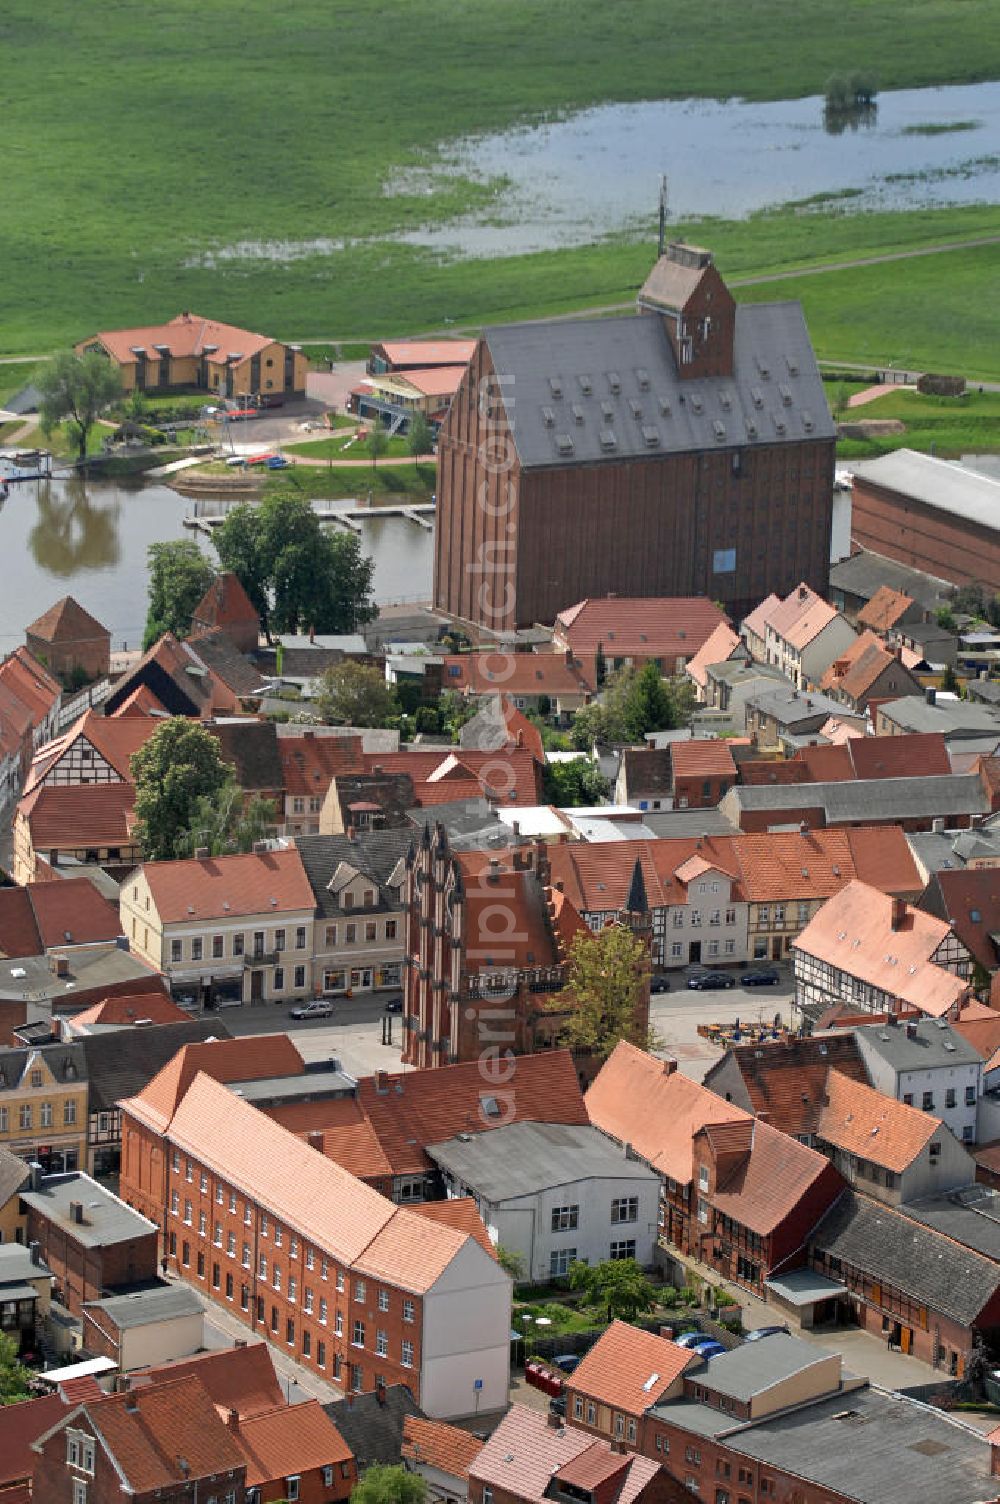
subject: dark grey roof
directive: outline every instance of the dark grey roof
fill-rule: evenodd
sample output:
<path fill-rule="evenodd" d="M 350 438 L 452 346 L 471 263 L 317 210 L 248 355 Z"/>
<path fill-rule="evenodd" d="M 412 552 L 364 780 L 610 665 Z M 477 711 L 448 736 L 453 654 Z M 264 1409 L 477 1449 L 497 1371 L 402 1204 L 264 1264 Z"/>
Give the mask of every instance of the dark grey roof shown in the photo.
<path fill-rule="evenodd" d="M 981 1064 L 983 1058 L 964 1037 L 944 1019 L 921 1018 L 912 1024 L 890 1026 L 878 1025 L 861 1028 L 855 1031 L 859 1040 L 897 1071 L 912 1071 Z"/>
<path fill-rule="evenodd" d="M 987 1185 L 976 1184 L 953 1192 L 923 1199 L 906 1206 L 905 1211 L 913 1218 L 993 1260 L 1000 1261 L 1000 1193 Z"/>
<path fill-rule="evenodd" d="M 777 1414 L 727 1437 L 726 1446 L 810 1483 L 825 1492 L 863 1504 L 912 1504 L 916 1498 L 940 1504 L 977 1504 L 995 1494 L 995 1479 L 990 1477 L 990 1447 L 985 1437 L 965 1422 L 902 1395 L 866 1386 Z"/>
<path fill-rule="evenodd" d="M 529 1196 L 556 1187 L 590 1179 L 645 1181 L 652 1186 L 659 1177 L 642 1162 L 627 1158 L 623 1151 L 592 1126 L 518 1121 L 481 1134 L 460 1135 L 426 1148 L 429 1156 L 444 1170 L 491 1202 Z"/>
<path fill-rule="evenodd" d="M 87 1175 L 77 1172 L 43 1177 L 40 1189 L 21 1192 L 21 1199 L 75 1242 L 87 1247 L 103 1247 L 156 1233 L 156 1226 Z M 83 1223 L 72 1219 L 70 1208 L 73 1203 L 83 1204 Z"/>
<path fill-rule="evenodd" d="M 882 820 L 988 813 L 989 801 L 976 774 L 943 774 L 917 778 L 846 780 L 842 782 L 793 785 L 735 785 L 725 796 L 740 809 L 750 811 L 822 807 L 830 824 L 869 819 Z"/>
<path fill-rule="evenodd" d="M 903 730 L 909 732 L 942 732 L 946 737 L 959 738 L 994 733 L 1000 740 L 1000 715 L 992 706 L 966 701 L 939 699 L 932 705 L 922 696 L 908 696 L 880 704 L 879 712 Z"/>
<path fill-rule="evenodd" d="M 348 913 L 329 890 L 328 885 L 341 862 L 347 863 L 372 880 L 377 890 L 378 902 L 375 908 L 357 912 L 393 911 L 401 907 L 401 901 L 387 889 L 386 883 L 413 840 L 413 832 L 405 826 L 376 831 L 358 830 L 353 840 L 344 835 L 308 835 L 296 837 L 296 843 L 321 916 L 343 918 Z"/>
<path fill-rule="evenodd" d="M 947 593 L 952 587 L 947 581 L 939 579 L 894 560 L 863 549 L 849 558 L 833 564 L 830 569 L 830 588 L 867 600 L 871 599 L 883 585 L 906 594 L 928 610 L 947 603 Z M 904 626 L 903 633 L 910 634 L 911 626 Z"/>
<path fill-rule="evenodd" d="M 484 798 L 456 801 L 436 805 L 431 809 L 416 807 L 406 812 L 413 828 L 412 835 L 417 841 L 428 818 L 432 815 L 434 824 L 443 826 L 451 846 L 456 850 L 489 849 L 502 849 L 514 843 L 515 839 L 512 828 L 500 820 L 494 807 Z"/>
<path fill-rule="evenodd" d="M 341 1433 L 357 1461 L 359 1472 L 372 1465 L 399 1465 L 402 1448 L 403 1422 L 408 1415 L 423 1418 L 423 1412 L 406 1386 L 392 1385 L 385 1388 L 380 1399 L 376 1393 L 358 1394 L 324 1405 L 324 1411 Z"/>
<path fill-rule="evenodd" d="M 0 1049 L 0 1089 L 8 1089 L 17 1085 L 22 1076 L 30 1058 L 37 1054 L 42 1056 L 46 1066 L 52 1073 L 56 1081 L 62 1084 L 85 1083 L 87 1079 L 86 1061 L 81 1043 L 54 1042 L 42 1045 Z"/>
<path fill-rule="evenodd" d="M 266 683 L 249 658 L 241 654 L 223 630 L 194 637 L 187 644 L 206 665 L 213 670 L 226 686 L 238 697 L 258 696 L 266 688 Z"/>
<path fill-rule="evenodd" d="M 497 375 L 513 379 L 512 434 L 523 467 L 534 468 L 652 457 L 656 455 L 833 438 L 835 431 L 799 303 L 788 302 L 737 306 L 733 376 L 682 380 L 661 318 L 649 314 L 556 323 L 528 323 L 488 328 L 484 335 Z M 614 447 L 606 447 L 601 435 L 614 434 Z"/>
<path fill-rule="evenodd" d="M 823 1348 L 787 1333 L 778 1333 L 753 1343 L 743 1344 L 712 1359 L 702 1381 L 711 1392 L 743 1402 L 747 1402 L 814 1365 L 827 1360 L 832 1354 Z"/>
<path fill-rule="evenodd" d="M 845 706 L 818 692 L 803 693 L 796 690 L 789 684 L 787 688 L 781 687 L 765 691 L 749 698 L 746 704 L 760 714 L 773 718 L 778 724 L 788 727 L 802 726 L 814 722 L 821 724 L 830 716 L 839 717 L 845 715 Z"/>
<path fill-rule="evenodd" d="M 5 1147 L 0 1144 L 0 1210 L 4 1207 L 12 1195 L 21 1188 L 31 1176 L 26 1162 L 12 1153 Z"/>
<path fill-rule="evenodd" d="M 126 1294 L 113 1296 L 86 1303 L 104 1311 L 121 1331 L 183 1316 L 203 1314 L 205 1307 L 195 1290 L 184 1284 L 167 1284 Z"/>
<path fill-rule="evenodd" d="M 138 1094 L 184 1045 L 214 1038 L 230 1038 L 229 1030 L 220 1023 L 212 1020 L 189 1020 L 147 1027 L 117 1029 L 111 1032 L 85 1036 L 79 1042 L 85 1058 L 88 1080 L 88 1105 L 90 1113 L 111 1110 L 119 1101 Z"/>
<path fill-rule="evenodd" d="M 76 993 L 115 983 L 143 978 L 148 981 L 149 969 L 128 952 L 117 948 L 80 953 L 69 952 L 70 974 L 68 978 L 55 977 L 47 956 L 0 960 L 0 998 L 17 998 L 36 1003 L 45 1000 L 68 1000 Z"/>
<path fill-rule="evenodd" d="M 1000 681 L 994 680 L 971 680 L 966 687 L 966 694 L 974 700 L 993 706 L 1000 706 Z"/>
<path fill-rule="evenodd" d="M 866 1273 L 874 1279 L 905 1292 L 931 1312 L 951 1318 L 963 1326 L 970 1326 L 991 1298 L 1000 1290 L 1000 1266 L 908 1216 L 852 1191 L 846 1191 L 812 1234 L 810 1245 Z"/>
<path fill-rule="evenodd" d="M 275 723 L 242 717 L 237 719 L 211 722 L 204 727 L 219 740 L 221 757 L 233 766 L 239 787 L 251 792 L 262 790 L 281 790 L 284 785 L 284 774 L 278 750 L 277 728 Z"/>
<path fill-rule="evenodd" d="M 642 815 L 643 824 L 653 831 L 656 837 L 684 837 L 692 835 L 724 835 L 737 833 L 738 827 L 717 809 L 689 810 L 679 811 L 644 811 Z"/>
<path fill-rule="evenodd" d="M 791 688 L 790 682 L 782 672 L 774 666 L 755 662 L 747 662 L 740 659 L 728 659 L 706 667 L 706 673 L 709 679 L 726 683 L 731 687 L 741 686 L 756 680 L 772 682 Z"/>

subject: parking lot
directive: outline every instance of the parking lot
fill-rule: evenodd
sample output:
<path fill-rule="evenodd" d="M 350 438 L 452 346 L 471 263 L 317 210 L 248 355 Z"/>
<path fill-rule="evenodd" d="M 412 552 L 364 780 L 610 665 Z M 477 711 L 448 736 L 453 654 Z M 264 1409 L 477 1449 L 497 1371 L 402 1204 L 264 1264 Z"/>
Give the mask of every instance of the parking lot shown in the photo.
<path fill-rule="evenodd" d="M 789 966 L 782 964 L 777 967 L 780 979 L 777 986 L 769 986 L 708 991 L 689 990 L 684 972 L 670 973 L 670 991 L 652 995 L 649 1021 L 660 1041 L 657 1053 L 677 1059 L 679 1071 L 699 1081 L 722 1053 L 720 1047 L 698 1033 L 699 1027 L 714 1023 L 733 1024 L 736 1020 L 755 1029 L 773 1024 L 777 1015 L 786 1026 L 790 1023 L 794 987 Z"/>

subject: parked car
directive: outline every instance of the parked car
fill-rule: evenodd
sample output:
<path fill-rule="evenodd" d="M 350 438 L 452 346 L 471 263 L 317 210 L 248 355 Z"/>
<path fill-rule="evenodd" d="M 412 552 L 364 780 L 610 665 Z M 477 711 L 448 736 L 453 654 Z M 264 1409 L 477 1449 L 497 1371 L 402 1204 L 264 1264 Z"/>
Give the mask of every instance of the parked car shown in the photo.
<path fill-rule="evenodd" d="M 713 1339 L 708 1339 L 692 1347 L 690 1350 L 702 1358 L 707 1360 L 725 1352 L 726 1348 L 720 1343 Z"/>
<path fill-rule="evenodd" d="M 290 1017 L 297 1020 L 330 1017 L 333 1011 L 333 1005 L 329 1000 L 313 999 L 290 1010 Z"/>
<path fill-rule="evenodd" d="M 670 983 L 669 978 L 665 975 L 654 975 L 651 980 L 650 987 L 650 991 L 654 994 L 666 992 L 670 990 Z"/>
<path fill-rule="evenodd" d="M 731 974 L 709 970 L 689 977 L 687 983 L 688 989 L 697 990 L 730 989 L 736 987 L 736 979 Z"/>
<path fill-rule="evenodd" d="M 556 1356 L 552 1361 L 555 1365 L 566 1374 L 572 1374 L 579 1365 L 581 1361 L 581 1355 L 575 1354 L 564 1354 Z"/>
<path fill-rule="evenodd" d="M 770 1325 L 749 1332 L 745 1334 L 744 1340 L 748 1342 L 756 1341 L 772 1335 L 781 1334 L 789 1334 L 790 1330 L 787 1325 L 779 1324 L 781 1325 Z"/>
<path fill-rule="evenodd" d="M 751 968 L 741 975 L 741 986 L 766 986 L 777 985 L 780 980 L 779 973 L 773 967 Z"/>
<path fill-rule="evenodd" d="M 403 1011 L 403 999 L 402 995 L 397 995 L 388 999 L 384 1005 L 384 1011 L 389 1014 L 401 1014 Z"/>
<path fill-rule="evenodd" d="M 709 1340 L 706 1334 L 700 1331 L 688 1331 L 674 1338 L 675 1344 L 681 1348 L 692 1349 L 699 1344 Z"/>

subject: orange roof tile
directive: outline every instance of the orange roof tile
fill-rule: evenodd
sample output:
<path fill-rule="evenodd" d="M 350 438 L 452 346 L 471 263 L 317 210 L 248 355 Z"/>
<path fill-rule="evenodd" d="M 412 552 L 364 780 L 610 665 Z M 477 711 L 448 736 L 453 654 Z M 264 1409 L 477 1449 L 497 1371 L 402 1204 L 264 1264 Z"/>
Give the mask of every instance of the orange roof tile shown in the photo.
<path fill-rule="evenodd" d="M 476 347 L 476 341 L 465 339 L 434 341 L 383 341 L 380 347 L 393 367 L 408 366 L 427 368 L 437 365 L 469 364 Z"/>
<path fill-rule="evenodd" d="M 71 596 L 65 596 L 25 628 L 26 635 L 37 637 L 50 643 L 72 642 L 97 637 L 105 637 L 110 640 L 110 632 Z"/>
<path fill-rule="evenodd" d="M 169 713 L 158 698 L 146 684 L 140 683 L 134 689 L 111 714 L 110 719 L 156 716 L 166 718 Z"/>
<path fill-rule="evenodd" d="M 707 667 L 729 660 L 740 645 L 741 639 L 726 622 L 722 622 L 715 629 L 687 665 L 686 670 L 689 677 L 703 690 L 707 684 Z"/>
<path fill-rule="evenodd" d="M 568 1386 L 572 1391 L 630 1415 L 641 1415 L 662 1397 L 695 1358 L 690 1352 L 668 1339 L 615 1320 L 583 1358 L 573 1374 Z"/>
<path fill-rule="evenodd" d="M 777 602 L 768 614 L 766 625 L 779 638 L 799 648 L 805 645 L 832 619 L 833 609 L 809 586 L 802 582 L 783 599 Z M 812 629 L 810 635 L 803 639 L 799 630 L 803 621 L 808 618 Z M 798 633 L 796 640 L 792 641 L 792 633 Z"/>
<path fill-rule="evenodd" d="M 132 1493 L 144 1493 L 181 1484 L 189 1477 L 198 1478 L 244 1467 L 244 1456 L 234 1436 L 218 1417 L 202 1384 L 193 1376 L 104 1397 L 83 1407 L 85 1414 Z"/>
<path fill-rule="evenodd" d="M 997 1068 L 1000 1062 L 1000 1014 L 986 1009 L 986 1015 L 974 1016 L 971 1007 L 965 1007 L 953 1025 L 974 1049 L 983 1057 L 985 1070 L 989 1071 Z"/>
<path fill-rule="evenodd" d="M 674 778 L 692 778 L 724 777 L 735 781 L 736 768 L 730 747 L 725 740 L 706 739 L 672 742 L 670 749 Z"/>
<path fill-rule="evenodd" d="M 161 1132 L 168 1128 L 186 1092 L 198 1073 L 202 1072 L 221 1082 L 245 1081 L 303 1074 L 305 1067 L 301 1055 L 287 1034 L 276 1034 L 217 1039 L 185 1045 L 137 1096 L 122 1103 L 134 1116 Z"/>
<path fill-rule="evenodd" d="M 22 798 L 17 808 L 27 819 L 33 847 L 37 850 L 70 850 L 78 848 L 124 847 L 131 846 L 135 791 L 131 784 L 61 785 L 40 784 Z"/>
<path fill-rule="evenodd" d="M 796 1137 L 812 1135 L 824 1100 L 828 1072 L 832 1066 L 851 1079 L 866 1082 L 866 1073 L 852 1032 L 830 1035 L 789 1036 L 765 1043 L 732 1046 L 722 1060 L 708 1070 L 704 1083 L 714 1089 L 715 1076 L 731 1061 L 736 1065 L 755 1114 L 766 1115 L 769 1122 L 783 1133 Z"/>
<path fill-rule="evenodd" d="M 849 1079 L 838 1070 L 830 1070 L 826 1090 L 827 1100 L 820 1113 L 816 1128 L 817 1137 L 841 1149 L 896 1173 L 905 1172 L 929 1141 L 944 1127 L 940 1119 L 880 1093 L 863 1082 Z"/>
<path fill-rule="evenodd" d="M 744 1110 L 722 1100 L 707 1088 L 676 1071 L 675 1062 L 663 1061 L 642 1051 L 625 1041 L 619 1042 L 586 1093 L 585 1102 L 592 1123 L 620 1143 L 628 1144 L 658 1172 L 686 1185 L 693 1176 L 692 1141 L 695 1131 L 711 1123 L 747 1123 L 753 1120 Z"/>
<path fill-rule="evenodd" d="M 100 332 L 80 343 L 89 344 L 97 340 L 120 364 L 134 364 L 136 359 L 134 348 L 143 348 L 148 359 L 159 358 L 158 345 L 166 346 L 174 358 L 205 355 L 212 363 L 224 363 L 230 356 L 238 354 L 244 361 L 275 342 L 272 338 L 186 312 L 163 324 Z"/>
<path fill-rule="evenodd" d="M 253 623 L 259 624 L 259 615 L 249 598 L 238 576 L 230 571 L 224 571 L 215 578 L 196 607 L 192 615 L 193 623 L 210 630 L 229 625 Z"/>
<path fill-rule="evenodd" d="M 402 1458 L 415 1465 L 425 1465 L 456 1478 L 467 1478 L 469 1467 L 482 1449 L 482 1440 L 459 1427 L 413 1415 L 404 1417 L 403 1427 Z"/>
<path fill-rule="evenodd" d="M 942 1016 L 968 993 L 968 984 L 930 959 L 952 931 L 947 923 L 906 904 L 901 924 L 894 930 L 892 920 L 894 899 L 865 883 L 851 881 L 827 901 L 793 943 L 793 947 L 933 1016 Z"/>
<path fill-rule="evenodd" d="M 512 871 L 509 866 L 510 852 L 501 857 L 496 882 L 491 879 L 488 863 L 490 852 L 460 853 L 456 859 L 463 876 L 465 889 L 465 935 L 470 955 L 477 958 L 470 966 L 479 972 L 549 966 L 556 962 L 552 933 L 548 926 L 543 892 L 534 872 Z M 500 901 L 514 918 L 509 931 L 498 935 L 496 921 L 497 905 Z"/>
<path fill-rule="evenodd" d="M 354 1097 L 312 1102 L 300 1102 L 263 1109 L 269 1117 L 309 1143 L 311 1134 L 319 1132 L 322 1136 L 322 1153 L 359 1178 L 366 1180 L 386 1179 L 392 1176 L 393 1170 L 371 1123 Z"/>
<path fill-rule="evenodd" d="M 585 599 L 559 612 L 555 624 L 555 634 L 566 641 L 578 658 L 591 657 L 602 646 L 606 657 L 663 658 L 665 671 L 672 671 L 675 658 L 692 658 L 717 628 L 727 620 L 725 614 L 708 597 L 642 598 L 610 596 Z"/>
<path fill-rule="evenodd" d="M 0 663 L 0 682 L 24 707 L 29 714 L 32 726 L 41 725 L 61 696 L 61 687 L 39 661 L 23 646 L 17 648 Z"/>
<path fill-rule="evenodd" d="M 231 1409 L 243 1417 L 274 1409 L 282 1404 L 284 1398 L 267 1342 L 253 1342 L 242 1348 L 227 1348 L 204 1352 L 151 1367 L 131 1375 L 133 1385 L 159 1382 L 172 1379 L 194 1377 L 202 1384 L 214 1406 L 226 1418 Z"/>
<path fill-rule="evenodd" d="M 147 863 L 140 869 L 148 884 L 156 910 L 163 923 L 185 922 L 195 916 L 203 919 L 314 910 L 315 898 L 297 848 L 197 859 Z"/>
<path fill-rule="evenodd" d="M 125 782 L 132 783 L 131 757 L 145 745 L 157 727 L 157 722 L 151 719 L 133 718 L 118 719 L 101 716 L 89 709 L 58 737 L 40 747 L 34 755 L 24 792 L 29 792 L 50 773 L 71 750 L 78 748 L 81 742 L 93 749 Z"/>
<path fill-rule="evenodd" d="M 364 768 L 361 736 L 319 736 L 306 732 L 299 736 L 277 738 L 277 749 L 284 777 L 285 794 L 296 796 L 325 796 L 332 778 L 341 774 L 362 772 Z"/>
<path fill-rule="evenodd" d="M 825 1156 L 766 1122 L 755 1121 L 750 1150 L 716 1188 L 712 1197 L 713 1208 L 722 1215 L 728 1216 L 762 1237 L 767 1236 L 793 1213 L 806 1195 L 811 1193 L 816 1200 L 818 1182 L 825 1181 L 829 1203 L 834 1200 L 843 1186 L 842 1178 Z M 703 1130 L 707 1137 L 721 1130 L 711 1127 Z M 722 1125 L 723 1130 L 733 1125 Z"/>
<path fill-rule="evenodd" d="M 281 1480 L 282 1493 L 287 1476 L 303 1474 L 326 1466 L 352 1462 L 353 1455 L 342 1435 L 316 1399 L 309 1399 L 301 1403 L 281 1405 L 271 1410 L 240 1419 L 235 1438 L 246 1457 L 247 1467 L 246 1480 L 248 1488 Z"/>
<path fill-rule="evenodd" d="M 610 1444 L 572 1426 L 550 1427 L 545 1413 L 514 1403 L 469 1467 L 470 1476 L 502 1492 L 505 1496 L 535 1504 L 545 1504 L 551 1493 L 552 1480 L 584 1454 L 593 1454 L 595 1447 L 602 1449 L 615 1473 L 622 1464 L 628 1469 L 617 1493 L 613 1504 L 631 1504 L 644 1495 L 662 1501 L 689 1498 L 680 1485 L 655 1461 L 635 1454 L 613 1454 Z M 598 1471 L 591 1462 L 591 1475 Z"/>
<path fill-rule="evenodd" d="M 858 624 L 863 627 L 869 627 L 878 632 L 885 632 L 895 625 L 914 603 L 913 599 L 887 585 L 882 585 L 858 613 Z"/>
<path fill-rule="evenodd" d="M 495 751 L 480 751 L 463 747 L 459 753 L 419 749 L 396 753 L 365 753 L 365 770 L 370 773 L 377 765 L 385 774 L 406 773 L 411 776 L 416 803 L 423 805 L 485 796 L 497 798 L 505 805 L 537 805 L 542 799 L 541 769 L 528 747 L 514 747 L 505 752 L 501 768 Z M 447 777 L 449 771 L 458 761 L 468 772 L 467 776 Z M 489 780 L 498 780 L 503 779 L 499 787 Z"/>
<path fill-rule="evenodd" d="M 745 635 L 751 635 L 760 639 L 765 637 L 767 626 L 772 619 L 776 610 L 781 604 L 780 598 L 773 591 L 751 612 L 744 619 L 742 624 Z"/>
<path fill-rule="evenodd" d="M 410 1209 L 417 1215 L 426 1217 L 437 1223 L 445 1225 L 469 1235 L 475 1239 L 493 1259 L 497 1258 L 496 1250 L 491 1241 L 475 1202 L 471 1197 L 465 1197 L 415 1204 Z"/>
<path fill-rule="evenodd" d="M 187 1021 L 189 1016 L 166 996 L 122 994 L 105 999 L 101 1002 L 74 1015 L 70 1021 L 71 1028 L 81 1025 L 119 1025 L 123 1027 L 132 1026 L 141 1021 L 156 1025 L 168 1023 Z"/>
<path fill-rule="evenodd" d="M 550 697 L 585 695 L 593 689 L 592 677 L 568 661 L 564 652 L 530 653 L 515 653 L 486 651 L 443 657 L 443 687 L 458 691 L 468 689 L 475 694 L 501 689 L 512 695 L 533 696 L 545 694 Z"/>
<path fill-rule="evenodd" d="M 419 1214 L 416 1210 L 399 1207 L 355 1258 L 353 1265 L 359 1272 L 416 1293 L 423 1293 L 432 1288 L 458 1254 L 471 1242 L 478 1242 L 465 1231 Z"/>
<path fill-rule="evenodd" d="M 64 879 L 57 883 L 29 884 L 27 890 L 37 924 L 42 947 L 46 950 L 68 944 L 113 942 L 122 932 L 121 920 L 118 908 L 107 901 L 86 877 Z"/>

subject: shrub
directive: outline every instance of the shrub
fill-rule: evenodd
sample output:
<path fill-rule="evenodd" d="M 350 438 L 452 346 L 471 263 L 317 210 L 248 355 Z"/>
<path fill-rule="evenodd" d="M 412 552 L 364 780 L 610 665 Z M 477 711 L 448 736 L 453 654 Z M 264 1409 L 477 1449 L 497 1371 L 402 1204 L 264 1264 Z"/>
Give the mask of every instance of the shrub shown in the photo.
<path fill-rule="evenodd" d="M 918 392 L 924 395 L 929 395 L 949 397 L 959 397 L 965 395 L 967 386 L 965 378 L 958 376 L 952 376 L 929 373 L 925 373 L 919 377 L 917 385 Z"/>

